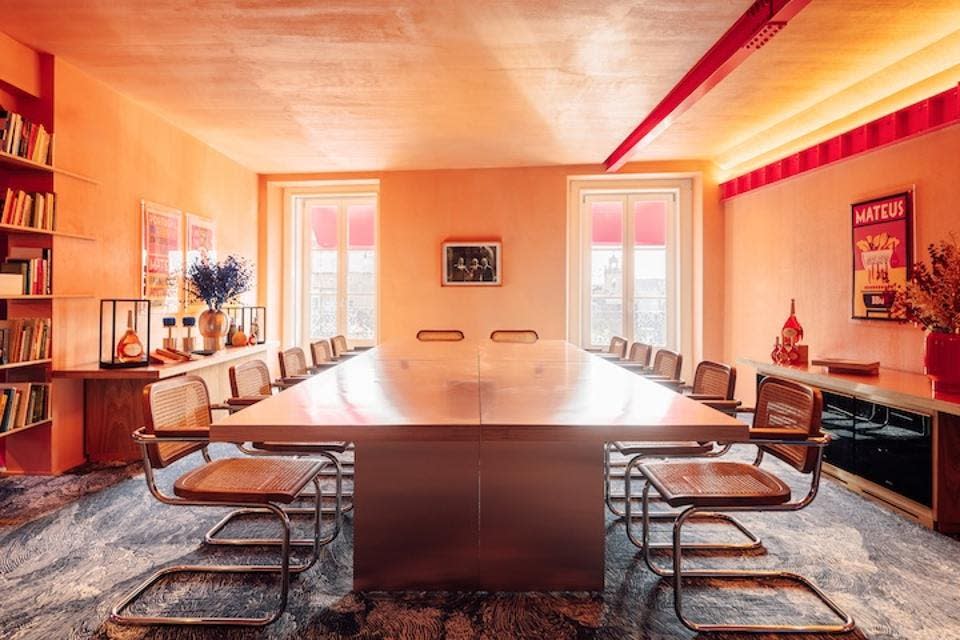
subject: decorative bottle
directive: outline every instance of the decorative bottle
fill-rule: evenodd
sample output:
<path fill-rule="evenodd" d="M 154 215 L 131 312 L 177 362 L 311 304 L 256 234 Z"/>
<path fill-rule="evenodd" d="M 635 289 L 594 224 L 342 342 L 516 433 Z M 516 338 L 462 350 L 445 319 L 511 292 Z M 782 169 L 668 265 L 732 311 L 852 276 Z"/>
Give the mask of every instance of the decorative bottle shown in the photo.
<path fill-rule="evenodd" d="M 121 338 L 117 345 L 117 358 L 122 362 L 134 362 L 142 360 L 144 352 L 143 346 L 139 338 L 133 328 L 133 323 L 134 311 L 128 311 L 127 330 Z"/>
<path fill-rule="evenodd" d="M 774 347 L 771 353 L 771 358 L 773 363 L 777 364 L 781 364 L 784 359 L 784 352 L 780 340 L 779 336 L 775 338 L 775 342 Z"/>
<path fill-rule="evenodd" d="M 793 350 L 795 346 L 801 342 L 804 336 L 804 331 L 795 314 L 795 300 L 791 299 L 790 315 L 784 324 L 781 332 L 782 346 L 789 351 Z"/>

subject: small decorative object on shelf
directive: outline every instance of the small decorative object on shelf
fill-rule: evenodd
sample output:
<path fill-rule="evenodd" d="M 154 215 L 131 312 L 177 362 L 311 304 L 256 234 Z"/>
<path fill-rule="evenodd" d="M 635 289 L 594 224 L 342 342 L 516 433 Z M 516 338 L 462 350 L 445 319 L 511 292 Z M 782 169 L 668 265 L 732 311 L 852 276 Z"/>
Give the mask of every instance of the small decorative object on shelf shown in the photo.
<path fill-rule="evenodd" d="M 182 351 L 189 353 L 193 352 L 195 350 L 194 339 L 192 332 L 194 326 L 196 326 L 196 318 L 189 316 L 182 317 L 182 324 L 186 329 L 186 335 L 182 340 Z"/>
<path fill-rule="evenodd" d="M 236 329 L 231 339 L 231 345 L 235 347 L 240 347 L 248 345 L 248 340 L 247 336 L 243 330 L 242 325 Z"/>
<path fill-rule="evenodd" d="M 265 343 L 266 311 L 265 306 L 253 306 L 251 307 L 243 307 L 243 319 L 242 324 L 247 330 L 248 344 L 252 345 Z"/>
<path fill-rule="evenodd" d="M 216 351 L 223 347 L 227 326 L 227 315 L 222 311 L 223 305 L 237 301 L 238 297 L 252 288 L 254 280 L 252 267 L 247 260 L 231 255 L 219 263 L 211 260 L 204 254 L 199 259 L 191 263 L 187 270 L 186 282 L 191 294 L 205 302 L 208 307 L 199 317 L 199 330 L 204 339 L 204 351 Z"/>
<path fill-rule="evenodd" d="M 790 364 L 806 364 L 808 357 L 808 349 L 805 345 L 800 344 L 804 336 L 803 328 L 796 316 L 796 310 L 795 299 L 791 299 L 790 310 L 790 314 L 788 318 L 785 322 L 781 331 L 781 346 L 783 353 L 783 362 Z"/>
<path fill-rule="evenodd" d="M 784 364 L 785 353 L 781 344 L 780 338 L 778 335 L 775 339 L 774 347 L 771 353 L 771 359 L 774 364 Z"/>
<path fill-rule="evenodd" d="M 173 329 L 176 325 L 176 317 L 163 317 L 162 322 L 163 326 L 167 329 L 167 333 L 163 340 L 163 349 L 177 349 L 176 339 L 173 335 Z"/>
<path fill-rule="evenodd" d="M 229 321 L 228 329 L 226 334 L 225 345 L 228 346 L 233 346 L 233 338 L 237 331 L 237 324 L 235 320 L 231 318 Z"/>
<path fill-rule="evenodd" d="M 949 239 L 928 247 L 930 265 L 919 263 L 914 265 L 910 279 L 903 288 L 898 289 L 894 309 L 895 317 L 899 316 L 927 331 L 924 362 L 926 374 L 932 379 L 934 392 L 955 394 L 960 392 L 960 246 L 955 235 L 951 234 Z"/>
<path fill-rule="evenodd" d="M 100 368 L 130 368 L 147 366 L 149 362 L 148 346 L 150 342 L 150 301 L 141 299 L 102 299 L 100 311 L 100 329 L 99 348 Z"/>

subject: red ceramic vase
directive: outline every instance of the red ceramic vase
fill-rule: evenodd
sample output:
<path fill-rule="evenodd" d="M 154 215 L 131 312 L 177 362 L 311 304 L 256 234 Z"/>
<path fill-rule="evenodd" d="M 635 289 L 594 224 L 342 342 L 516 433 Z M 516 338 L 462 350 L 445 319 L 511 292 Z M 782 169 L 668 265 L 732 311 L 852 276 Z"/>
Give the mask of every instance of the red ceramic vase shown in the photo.
<path fill-rule="evenodd" d="M 931 332 L 926 336 L 925 363 L 925 372 L 932 379 L 935 392 L 956 394 L 960 392 L 960 334 L 954 334 Z"/>

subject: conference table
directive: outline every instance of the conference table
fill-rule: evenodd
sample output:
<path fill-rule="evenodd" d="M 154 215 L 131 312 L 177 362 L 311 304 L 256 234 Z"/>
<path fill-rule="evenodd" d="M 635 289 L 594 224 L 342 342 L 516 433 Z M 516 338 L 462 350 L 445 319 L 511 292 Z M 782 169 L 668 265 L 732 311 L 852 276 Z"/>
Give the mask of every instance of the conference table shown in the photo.
<path fill-rule="evenodd" d="M 347 441 L 355 443 L 354 509 L 354 590 L 602 591 L 604 583 L 605 506 L 603 496 L 604 443 L 611 441 L 739 441 L 748 438 L 747 425 L 563 341 L 546 340 L 531 344 L 480 342 L 395 342 L 383 344 L 212 425 L 211 440 L 230 442 L 268 441 L 305 443 Z"/>

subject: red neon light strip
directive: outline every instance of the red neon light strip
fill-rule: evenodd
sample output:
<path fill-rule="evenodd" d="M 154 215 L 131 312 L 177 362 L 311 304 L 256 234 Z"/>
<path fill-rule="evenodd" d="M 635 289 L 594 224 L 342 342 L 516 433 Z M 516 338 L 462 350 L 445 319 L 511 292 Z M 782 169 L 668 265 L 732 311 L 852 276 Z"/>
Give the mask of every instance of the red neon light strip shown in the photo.
<path fill-rule="evenodd" d="M 721 199 L 726 199 L 769 184 L 863 153 L 952 124 L 960 123 L 960 85 L 889 114 L 721 184 Z"/>
<path fill-rule="evenodd" d="M 649 143 L 668 127 L 675 119 L 699 100 L 746 59 L 749 55 L 763 46 L 794 16 L 812 0 L 756 0 L 750 7 L 707 52 L 639 125 L 620 144 L 603 163 L 607 172 L 617 171 L 628 159 L 631 152 L 640 145 Z"/>

